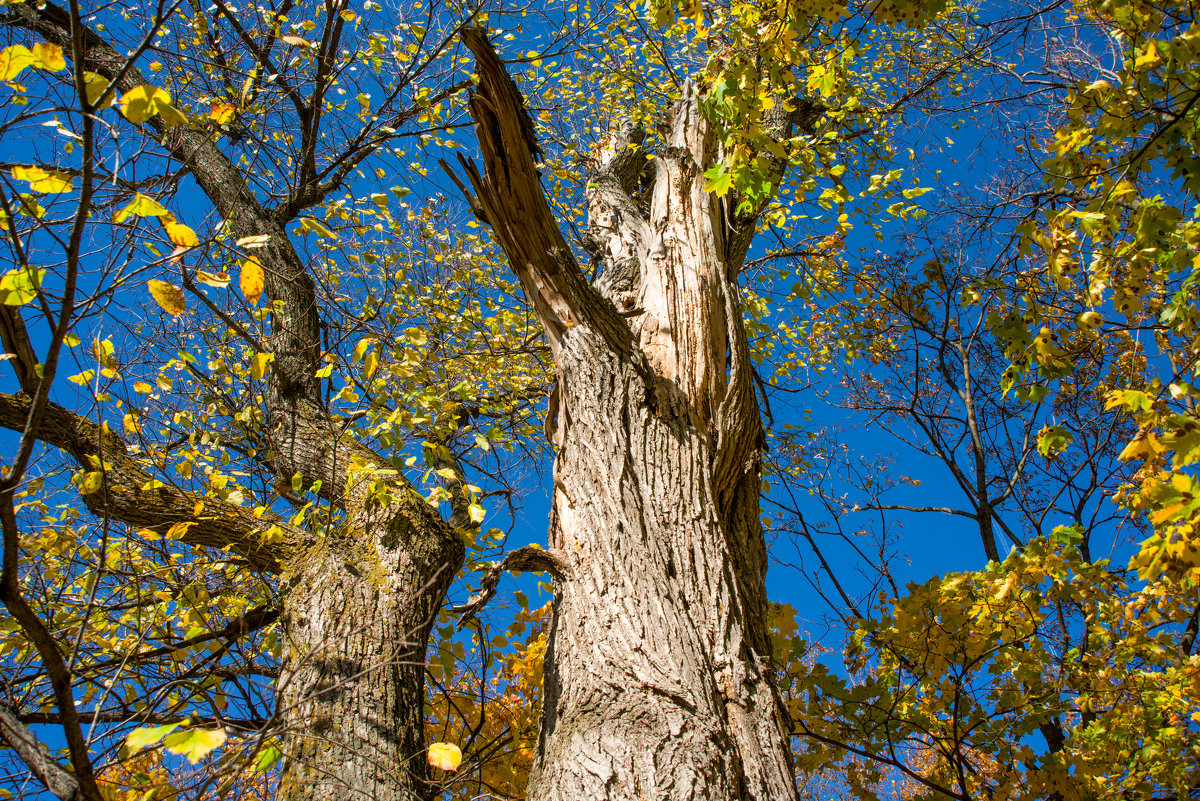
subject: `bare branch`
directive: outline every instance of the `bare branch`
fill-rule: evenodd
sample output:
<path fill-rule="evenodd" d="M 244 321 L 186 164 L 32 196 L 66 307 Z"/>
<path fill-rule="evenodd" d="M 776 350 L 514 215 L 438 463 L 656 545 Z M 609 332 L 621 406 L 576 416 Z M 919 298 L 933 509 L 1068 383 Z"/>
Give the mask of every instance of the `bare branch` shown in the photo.
<path fill-rule="evenodd" d="M 509 553 L 500 561 L 491 563 L 481 582 L 480 590 L 472 595 L 466 603 L 451 608 L 450 612 L 462 615 L 456 627 L 461 630 L 495 594 L 500 577 L 506 572 L 547 572 L 560 581 L 571 577 L 572 571 L 569 561 L 561 551 L 546 550 L 534 545 L 528 545 Z"/>

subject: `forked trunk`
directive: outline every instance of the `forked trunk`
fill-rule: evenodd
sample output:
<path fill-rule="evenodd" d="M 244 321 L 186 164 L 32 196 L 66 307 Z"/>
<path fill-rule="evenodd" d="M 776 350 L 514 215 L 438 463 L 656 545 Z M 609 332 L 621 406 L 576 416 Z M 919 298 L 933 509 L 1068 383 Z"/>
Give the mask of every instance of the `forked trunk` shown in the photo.
<path fill-rule="evenodd" d="M 626 125 L 614 139 L 589 187 L 590 232 L 605 265 L 596 288 L 587 283 L 546 204 L 531 156 L 538 152 L 520 96 L 491 46 L 478 31 L 465 31 L 464 40 L 476 55 L 480 84 L 471 104 L 486 171 L 461 161 L 474 187 L 473 208 L 492 227 L 544 327 L 559 373 L 547 429 L 558 448 L 549 547 L 564 568 L 556 583 L 555 617 L 548 645 L 541 740 L 528 794 L 537 801 L 796 798 L 785 714 L 771 685 L 764 582 L 766 559 L 759 515 L 761 427 L 736 281 L 754 220 L 738 219 L 731 204 L 705 192 L 704 170 L 718 158 L 718 143 L 705 124 L 689 88 L 676 109 L 667 148 L 658 153 L 648 215 L 632 197 L 645 161 L 637 128 Z"/>

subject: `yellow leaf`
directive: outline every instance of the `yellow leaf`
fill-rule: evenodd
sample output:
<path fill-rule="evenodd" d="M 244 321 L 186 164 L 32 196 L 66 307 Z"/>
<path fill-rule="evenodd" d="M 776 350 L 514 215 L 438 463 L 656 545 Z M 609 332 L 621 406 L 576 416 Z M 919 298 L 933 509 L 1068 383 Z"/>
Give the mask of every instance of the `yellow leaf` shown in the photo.
<path fill-rule="evenodd" d="M 134 391 L 139 394 L 150 394 L 153 390 L 153 386 L 145 382 L 137 381 L 133 385 Z"/>
<path fill-rule="evenodd" d="M 44 70 L 55 72 L 65 69 L 66 64 L 61 47 L 50 43 L 39 43 L 34 46 L 32 52 L 33 65 Z"/>
<path fill-rule="evenodd" d="M 169 752 L 185 756 L 193 764 L 197 764 L 212 751 L 221 746 L 226 741 L 226 734 L 224 729 L 194 729 L 189 731 L 171 733 L 164 740 L 164 745 Z"/>
<path fill-rule="evenodd" d="M 444 770 L 453 771 L 457 770 L 462 760 L 462 753 L 458 746 L 450 743 L 436 742 L 430 745 L 428 751 L 428 761 L 431 766 Z"/>
<path fill-rule="evenodd" d="M 1152 459 L 1165 451 L 1164 446 L 1159 443 L 1157 435 L 1142 428 L 1119 455 L 1118 459 L 1125 461 Z"/>
<path fill-rule="evenodd" d="M 29 182 L 32 191 L 42 193 L 57 193 L 70 190 L 74 183 L 69 175 L 56 171 L 48 171 L 36 166 L 27 167 L 23 166 L 17 166 L 12 169 L 12 174 L 15 179 Z"/>
<path fill-rule="evenodd" d="M 26 193 L 18 193 L 19 204 L 16 210 L 19 214 L 37 219 L 43 218 L 46 214 L 46 209 L 40 205 L 37 200 L 32 194 Z"/>
<path fill-rule="evenodd" d="M 186 309 L 186 301 L 182 290 L 178 287 L 162 281 L 152 279 L 147 282 L 150 293 L 161 308 L 168 313 L 174 315 L 183 313 Z"/>
<path fill-rule="evenodd" d="M 168 210 L 152 198 L 137 192 L 134 199 L 114 215 L 114 222 L 119 224 L 132 215 L 144 216 L 163 216 L 169 214 Z"/>
<path fill-rule="evenodd" d="M 157 742 L 186 722 L 182 722 L 151 727 L 144 727 L 133 730 L 126 738 L 125 744 L 128 749 L 135 752 L 147 746 Z"/>
<path fill-rule="evenodd" d="M 241 261 L 240 282 L 240 288 L 243 294 L 252 305 L 257 304 L 263 292 L 265 276 L 261 263 L 256 257 L 252 256 Z"/>
<path fill-rule="evenodd" d="M 220 288 L 226 288 L 230 282 L 230 278 L 227 272 L 209 273 L 200 269 L 196 275 L 196 280 L 205 285 Z"/>
<path fill-rule="evenodd" d="M 0 54 L 0 81 L 11 81 L 26 67 L 34 63 L 34 56 L 29 49 L 21 45 L 14 45 L 4 49 Z"/>
<path fill-rule="evenodd" d="M 254 249 L 263 247 L 269 243 L 271 236 L 266 234 L 241 237 L 236 242 L 236 246 L 246 249 Z"/>
<path fill-rule="evenodd" d="M 125 93 L 121 99 L 121 112 L 129 121 L 142 124 L 156 115 L 160 116 L 165 127 L 170 127 L 188 122 L 186 116 L 171 104 L 170 94 L 165 90 L 148 85 L 141 85 Z"/>
<path fill-rule="evenodd" d="M 300 225 L 299 232 L 303 234 L 313 233 L 319 238 L 329 238 L 334 239 L 338 238 L 336 234 L 323 224 L 315 219 L 307 217 L 304 217 L 299 220 Z"/>
<path fill-rule="evenodd" d="M 103 482 L 103 473 L 99 471 L 94 471 L 86 473 L 81 483 L 81 493 L 85 495 L 94 493 L 100 490 Z"/>
<path fill-rule="evenodd" d="M 188 120 L 187 116 L 168 100 L 166 101 L 161 101 L 157 104 L 159 116 L 162 120 L 165 127 L 170 128 L 177 125 L 186 124 Z"/>
<path fill-rule="evenodd" d="M 22 305 L 31 301 L 37 297 L 39 287 L 45 271 L 26 265 L 6 272 L 0 279 L 0 304 L 14 306 Z"/>
<path fill-rule="evenodd" d="M 274 353 L 256 353 L 251 366 L 251 377 L 256 380 L 262 379 L 266 372 L 267 367 L 273 360 Z"/>
<path fill-rule="evenodd" d="M 379 359 L 376 353 L 373 351 L 366 355 L 364 363 L 364 375 L 369 378 L 374 374 L 378 367 Z"/>
<path fill-rule="evenodd" d="M 193 521 L 174 523 L 165 534 L 168 539 L 180 539 L 184 537 L 189 529 L 197 524 Z"/>
<path fill-rule="evenodd" d="M 176 222 L 166 222 L 165 226 L 168 237 L 172 243 L 181 248 L 191 248 L 196 247 L 199 243 L 198 237 L 190 227 Z"/>
<path fill-rule="evenodd" d="M 1018 577 L 1016 573 L 1010 573 L 1007 579 L 996 596 L 996 601 L 1002 601 L 1017 583 Z"/>
<path fill-rule="evenodd" d="M 93 72 L 84 72 L 85 86 L 88 102 L 96 107 L 96 110 L 102 110 L 106 108 L 111 107 L 115 99 L 115 95 L 110 93 L 105 101 L 102 105 L 96 105 L 101 98 L 110 86 L 109 80 Z"/>
<path fill-rule="evenodd" d="M 137 123 L 145 122 L 157 113 L 157 102 L 159 98 L 169 99 L 169 94 L 163 90 L 147 85 L 141 85 L 125 93 L 121 99 L 121 113 L 132 122 Z"/>

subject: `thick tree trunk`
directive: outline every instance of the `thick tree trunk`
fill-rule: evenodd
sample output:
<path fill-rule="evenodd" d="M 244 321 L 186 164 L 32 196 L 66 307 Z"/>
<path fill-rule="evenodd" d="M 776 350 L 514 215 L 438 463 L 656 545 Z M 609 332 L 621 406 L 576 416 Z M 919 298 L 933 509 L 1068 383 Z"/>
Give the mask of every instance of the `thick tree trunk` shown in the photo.
<path fill-rule="evenodd" d="M 537 152 L 520 96 L 485 37 L 467 30 L 463 39 L 476 55 L 480 84 L 472 104 L 486 172 L 463 160 L 474 189 L 473 206 L 494 230 L 546 331 L 558 370 L 557 415 L 547 426 L 558 449 L 549 548 L 566 567 L 556 583 L 555 617 L 548 646 L 541 741 L 529 788 L 530 799 L 762 799 L 796 798 L 785 714 L 772 687 L 764 585 L 766 561 L 758 507 L 762 431 L 735 279 L 754 221 L 738 219 L 730 204 L 705 193 L 703 172 L 718 156 L 718 144 L 698 112 L 697 99 L 688 88 L 675 113 L 668 147 L 656 155 L 656 179 L 645 219 L 629 193 L 644 158 L 637 149 L 641 137 L 628 125 L 620 131 L 589 193 L 592 238 L 603 254 L 605 274 L 595 288 L 587 284 L 544 200 L 531 156 Z"/>
<path fill-rule="evenodd" d="M 731 532 L 719 509 L 712 480 L 713 451 L 708 437 L 683 417 L 670 416 L 648 392 L 644 377 L 585 331 L 567 333 L 558 361 L 562 385 L 560 447 L 556 464 L 551 549 L 561 550 L 573 566 L 573 578 L 559 583 L 554 626 L 547 658 L 545 707 L 540 755 L 530 787 L 531 799 L 784 799 L 795 794 L 780 712 L 768 679 L 761 604 L 739 588 L 763 583 L 763 561 L 742 551 L 739 543 L 761 539 L 756 517 L 736 521 L 747 529 Z"/>
<path fill-rule="evenodd" d="M 462 540 L 450 533 L 423 500 L 414 499 L 410 515 L 390 515 L 383 520 L 368 518 L 365 529 L 316 544 L 290 562 L 284 580 L 290 582 L 284 599 L 285 667 L 278 686 L 280 712 L 286 733 L 286 765 L 278 790 L 278 799 L 377 799 L 381 801 L 409 801 L 431 797 L 424 756 L 423 704 L 426 641 L 447 589 L 464 557 Z"/>

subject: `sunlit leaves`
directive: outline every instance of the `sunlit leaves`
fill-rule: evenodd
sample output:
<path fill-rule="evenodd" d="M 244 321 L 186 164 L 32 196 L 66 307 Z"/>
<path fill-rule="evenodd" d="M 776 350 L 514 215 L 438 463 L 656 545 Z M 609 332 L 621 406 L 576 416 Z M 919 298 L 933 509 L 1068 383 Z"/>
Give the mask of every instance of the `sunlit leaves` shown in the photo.
<path fill-rule="evenodd" d="M 167 215 L 164 220 L 164 227 L 171 242 L 180 248 L 191 248 L 195 247 L 199 244 L 199 240 L 196 234 L 191 228 L 176 221 L 173 216 Z"/>
<path fill-rule="evenodd" d="M 40 204 L 38 200 L 33 194 L 27 193 L 20 193 L 17 199 L 16 212 L 23 216 L 35 219 L 41 219 L 45 217 L 47 213 L 46 208 Z"/>
<path fill-rule="evenodd" d="M 25 68 L 30 66 L 50 72 L 55 72 L 65 69 L 66 63 L 60 46 L 47 43 L 37 43 L 31 50 L 22 45 L 11 45 L 0 52 L 0 81 L 8 82 L 14 80 Z"/>
<path fill-rule="evenodd" d="M 207 117 L 219 124 L 224 124 L 230 122 L 236 112 L 236 108 L 232 105 L 227 103 L 213 105 Z"/>
<path fill-rule="evenodd" d="M 1074 549 L 1037 540 L 1020 553 L 978 572 L 952 574 L 908 587 L 902 597 L 886 601 L 880 620 L 861 623 L 845 655 L 852 677 L 848 682 L 817 665 L 806 676 L 807 685 L 823 691 L 795 697 L 792 708 L 808 729 L 837 742 L 850 742 L 863 753 L 894 753 L 894 744 L 921 745 L 937 756 L 912 777 L 919 786 L 1033 801 L 1055 792 L 1089 798 L 1112 788 L 1182 792 L 1198 779 L 1197 755 L 1195 661 L 1175 645 L 1178 628 L 1192 615 L 1195 585 L 1160 581 L 1138 590 L 1104 564 L 1086 564 Z M 819 748 L 819 757 L 841 761 L 847 754 Z M 1049 746 L 1043 734 L 1055 730 L 1062 739 Z M 963 765 L 988 766 L 964 772 Z"/>
<path fill-rule="evenodd" d="M 436 742 L 431 744 L 428 749 L 428 761 L 431 766 L 448 771 L 453 771 L 457 770 L 462 760 L 462 752 L 458 746 L 451 743 Z"/>
<path fill-rule="evenodd" d="M 159 742 L 167 735 L 173 732 L 185 723 L 179 722 L 157 726 L 142 727 L 134 730 L 125 738 L 125 746 L 132 751 L 137 751 Z"/>
<path fill-rule="evenodd" d="M 196 764 L 226 741 L 225 729 L 193 728 L 177 731 L 182 726 L 187 726 L 188 720 L 182 722 L 135 729 L 126 737 L 125 744 L 129 750 L 135 752 L 161 742 L 168 752 L 186 757 L 191 764 Z"/>
<path fill-rule="evenodd" d="M 1134 562 L 1144 576 L 1200 569 L 1200 538 L 1195 529 L 1190 472 L 1196 462 L 1187 432 L 1199 424 L 1190 388 L 1197 376 L 1194 367 L 1182 368 L 1200 341 L 1195 286 L 1200 228 L 1192 212 L 1200 190 L 1196 159 L 1197 129 L 1188 119 L 1200 70 L 1200 29 L 1190 9 L 1173 2 L 1161 9 L 1101 2 L 1080 7 L 1083 17 L 1114 32 L 1122 51 L 1116 75 L 1094 71 L 1067 97 L 1061 121 L 1047 145 L 1043 166 L 1049 188 L 1066 196 L 1079 193 L 1070 203 L 1041 213 L 1022 228 L 1027 250 L 1043 257 L 1045 289 L 1027 295 L 1022 323 L 1030 333 L 1013 337 L 1016 368 L 1055 371 L 1061 345 L 1072 337 L 1067 325 L 1094 341 L 1117 343 L 1131 331 L 1152 331 L 1154 335 L 1128 347 L 1141 353 L 1114 379 L 1113 392 L 1138 392 L 1147 402 L 1122 406 L 1138 433 L 1120 452 L 1139 471 L 1117 499 L 1130 511 L 1154 523 L 1155 534 Z M 1040 321 L 1042 296 L 1076 288 L 1085 296 L 1073 317 Z"/>
<path fill-rule="evenodd" d="M 110 84 L 109 80 L 93 72 L 85 72 L 85 88 L 88 102 L 93 105 L 99 104 L 96 110 L 102 110 L 111 106 L 115 101 L 115 93 L 109 91 Z"/>
<path fill-rule="evenodd" d="M 302 217 L 299 221 L 298 233 L 303 234 L 314 234 L 319 238 L 336 239 L 337 235 L 317 219 L 309 217 Z"/>
<path fill-rule="evenodd" d="M 193 764 L 199 763 L 210 753 L 225 743 L 226 733 L 224 729 L 196 728 L 169 734 L 163 739 L 163 744 L 168 751 L 185 757 Z"/>
<path fill-rule="evenodd" d="M 231 281 L 229 274 L 224 272 L 211 273 L 203 270 L 198 270 L 196 276 L 196 281 L 204 285 L 222 289 L 228 287 Z"/>
<path fill-rule="evenodd" d="M 132 216 L 144 217 L 149 216 L 159 217 L 170 214 L 167 209 L 151 197 L 140 193 L 136 193 L 134 199 L 116 213 L 113 219 L 114 223 L 121 223 Z"/>
<path fill-rule="evenodd" d="M 252 357 L 250 375 L 255 380 L 261 380 L 266 374 L 268 367 L 274 359 L 274 354 L 259 352 Z"/>
<path fill-rule="evenodd" d="M 187 117 L 172 104 L 170 94 L 165 90 L 148 85 L 141 85 L 123 94 L 120 100 L 122 114 L 133 123 L 144 123 L 155 116 L 159 116 L 164 126 L 168 128 L 187 122 Z"/>
<path fill-rule="evenodd" d="M 48 171 L 42 168 L 34 166 L 18 166 L 11 169 L 13 178 L 28 182 L 31 190 L 38 193 L 59 193 L 68 191 L 72 188 L 73 182 L 71 176 L 65 173 L 54 170 Z"/>

